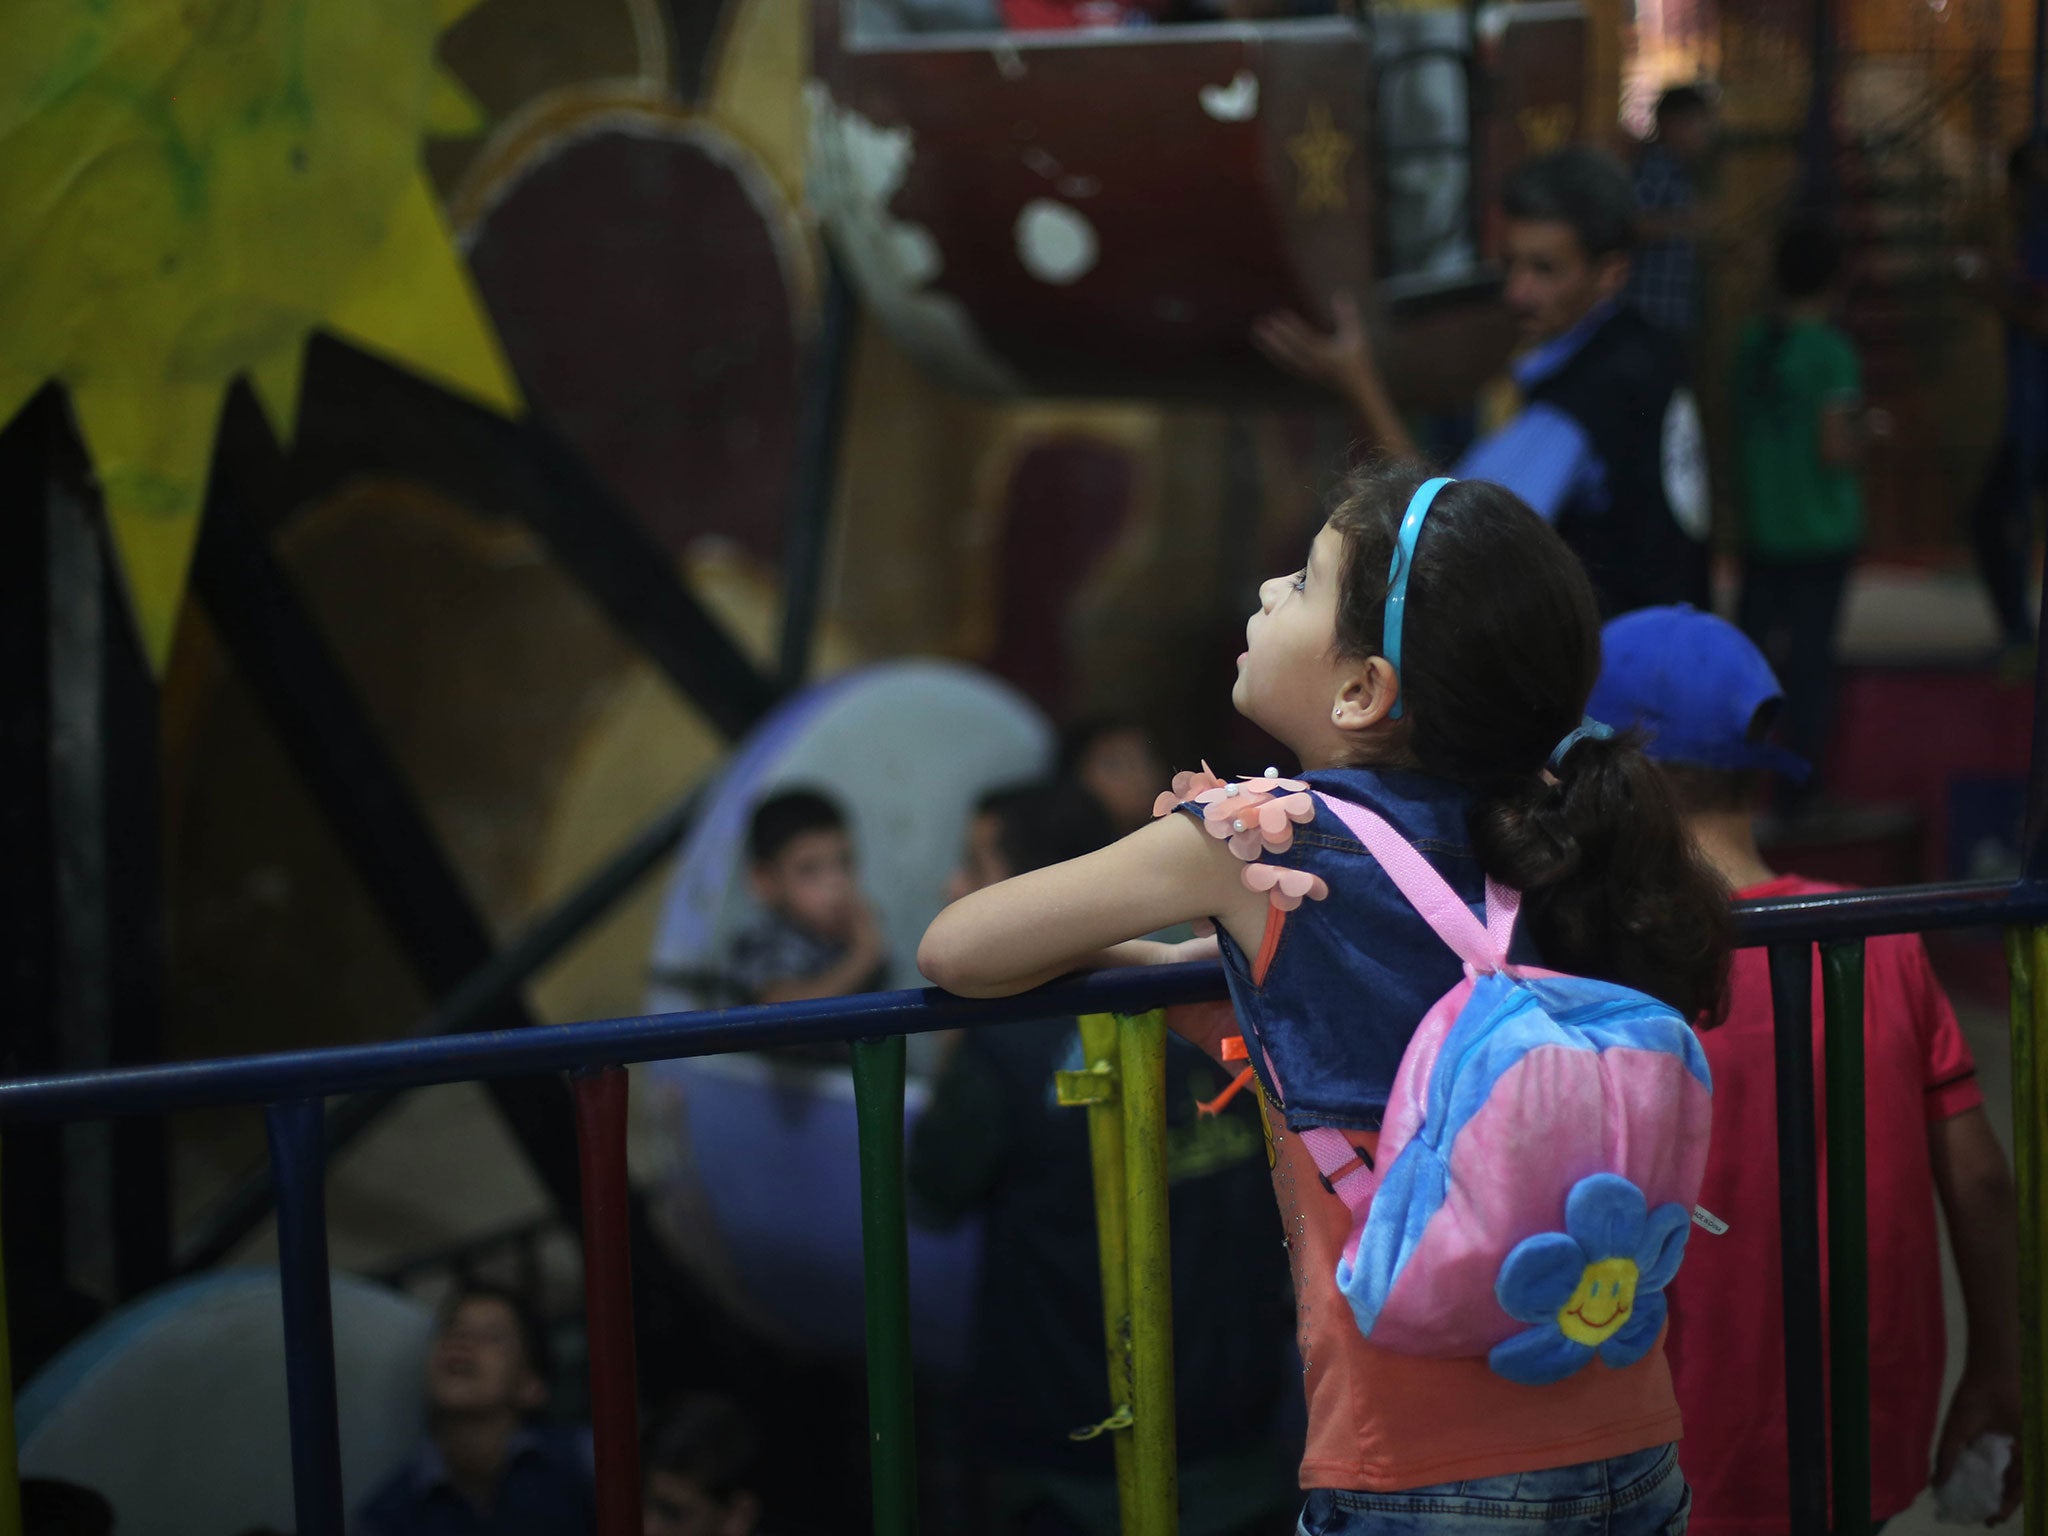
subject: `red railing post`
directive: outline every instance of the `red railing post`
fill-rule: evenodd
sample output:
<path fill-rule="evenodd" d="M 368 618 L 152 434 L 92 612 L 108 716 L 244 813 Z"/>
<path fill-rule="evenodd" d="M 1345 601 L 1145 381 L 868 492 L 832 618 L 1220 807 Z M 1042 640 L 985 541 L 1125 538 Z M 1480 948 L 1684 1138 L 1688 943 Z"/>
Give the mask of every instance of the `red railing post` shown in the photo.
<path fill-rule="evenodd" d="M 594 1438 L 597 1536 L 637 1536 L 642 1527 L 635 1349 L 627 1214 L 626 1129 L 628 1073 L 615 1065 L 572 1077 L 581 1179 L 584 1261 L 592 1429 Z"/>

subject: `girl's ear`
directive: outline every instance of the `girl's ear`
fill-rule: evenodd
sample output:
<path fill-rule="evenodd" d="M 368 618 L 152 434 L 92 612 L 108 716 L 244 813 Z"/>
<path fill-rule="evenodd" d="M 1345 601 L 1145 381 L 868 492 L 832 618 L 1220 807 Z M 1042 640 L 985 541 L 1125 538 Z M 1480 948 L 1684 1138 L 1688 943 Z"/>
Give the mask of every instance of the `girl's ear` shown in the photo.
<path fill-rule="evenodd" d="M 1399 674 L 1383 656 L 1373 656 L 1340 678 L 1340 687 L 1333 710 L 1333 722 L 1339 730 L 1353 731 L 1374 727 L 1386 719 L 1401 695 Z"/>

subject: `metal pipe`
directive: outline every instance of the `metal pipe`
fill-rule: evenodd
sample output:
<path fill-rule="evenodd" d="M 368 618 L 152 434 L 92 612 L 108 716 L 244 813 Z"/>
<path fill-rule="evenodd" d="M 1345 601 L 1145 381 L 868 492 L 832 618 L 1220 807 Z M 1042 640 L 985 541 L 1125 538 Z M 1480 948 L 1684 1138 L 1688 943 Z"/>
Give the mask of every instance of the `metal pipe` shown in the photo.
<path fill-rule="evenodd" d="M 1834 26 L 1834 0 L 1811 0 L 1810 61 L 1810 88 L 1806 120 L 1802 134 L 1802 203 L 1808 211 L 1829 212 L 1834 208 L 1837 190 L 1834 157 L 1833 108 L 1837 49 Z"/>
<path fill-rule="evenodd" d="M 2048 1483 L 2048 1340 L 2043 1337 L 2048 1322 L 2048 1182 L 2048 1053 L 2042 1046 L 2048 1031 L 2048 927 L 2009 931 L 2007 949 L 2012 982 L 2010 1000 L 2014 1142 L 2018 1221 L 2022 1423 L 2017 1449 L 2026 1496 L 2022 1508 L 2024 1536 L 2048 1536 L 2048 1500 L 2040 1492 Z"/>
<path fill-rule="evenodd" d="M 1826 1421 L 1823 1390 L 1822 1311 L 1818 1194 L 1815 1167 L 1815 1098 L 1811 944 L 1803 941 L 1772 946 L 1769 957 L 1774 1024 L 1788 1456 L 1791 1530 L 1821 1534 L 1828 1529 Z"/>
<path fill-rule="evenodd" d="M 1783 898 L 1737 903 L 1732 908 L 1739 947 L 1758 947 L 1796 940 L 1808 943 L 1950 929 L 2048 921 L 2048 880 L 2025 879 L 2015 882 L 1965 882 Z"/>
<path fill-rule="evenodd" d="M 1004 999 L 967 1000 L 931 988 L 685 1014 L 650 1015 L 359 1046 L 217 1059 L 93 1073 L 23 1077 L 0 1084 L 0 1121 L 87 1118 L 416 1086 L 716 1053 L 1105 1011 L 1132 1011 L 1222 999 L 1226 994 L 1220 963 L 1201 962 L 1090 973 Z M 1867 891 L 1739 904 L 1735 911 L 1738 942 L 1747 946 L 1952 928 L 2048 922 L 2048 880 Z"/>
<path fill-rule="evenodd" d="M 1086 1103 L 1101 1285 L 1109 1415 L 1103 1422 L 1110 1437 L 1116 1475 L 1121 1530 L 1134 1531 L 1139 1493 L 1131 1434 L 1132 1374 L 1124 1129 L 1118 1025 L 1114 1014 L 1099 1013 L 1080 1016 L 1078 1025 L 1090 1092 L 1086 1098 L 1062 1101 Z"/>
<path fill-rule="evenodd" d="M 805 398 L 797 457 L 798 479 L 784 532 L 784 606 L 779 655 L 779 685 L 787 691 L 801 687 L 808 675 L 834 499 L 858 300 L 843 269 L 827 241 L 825 287 Z"/>
<path fill-rule="evenodd" d="M 1868 1536 L 1871 1523 L 1871 1414 L 1865 1068 L 1864 947 L 1861 941 L 1848 941 L 1823 948 L 1828 1218 L 1829 1366 L 1834 1536 Z"/>
<path fill-rule="evenodd" d="M 322 1105 L 316 1097 L 274 1102 L 267 1109 L 267 1131 L 279 1189 L 278 1240 L 296 1529 L 298 1536 L 343 1536 L 344 1527 L 330 1282 L 324 1208 L 324 1165 L 321 1130 Z"/>
<path fill-rule="evenodd" d="M 853 1051 L 861 1190 L 873 1523 L 876 1536 L 912 1536 L 917 1527 L 913 1370 L 911 1357 L 906 1202 L 903 1171 L 905 1041 L 902 1035 L 856 1041 Z"/>
<path fill-rule="evenodd" d="M 587 1322 L 591 1420 L 594 1442 L 597 1536 L 639 1536 L 643 1524 L 626 1155 L 627 1072 L 619 1066 L 576 1075 L 572 1081 L 581 1180 L 586 1314 Z"/>
<path fill-rule="evenodd" d="M 1177 1482 L 1165 1106 L 1165 1015 L 1157 1010 L 1135 1017 L 1118 1018 L 1128 1246 L 1133 1451 L 1138 1519 L 1125 1518 L 1124 1536 L 1172 1536 L 1180 1530 Z"/>
<path fill-rule="evenodd" d="M 2031 131 L 2038 139 L 2048 124 L 2048 80 L 2048 0 L 2035 0 L 2031 72 L 2032 89 L 2031 100 Z M 2037 755 L 2034 760 L 2036 765 L 2041 765 L 2043 760 Z"/>
<path fill-rule="evenodd" d="M 339 1093 L 370 1087 L 398 1088 L 810 1043 L 1117 1009 L 1214 1000 L 1226 994 L 1220 965 L 1205 962 L 1094 973 L 1005 999 L 967 1000 L 933 989 L 895 991 L 774 1005 L 530 1027 L 431 1039 L 291 1052 L 0 1082 L 0 1120 L 91 1117 Z"/>

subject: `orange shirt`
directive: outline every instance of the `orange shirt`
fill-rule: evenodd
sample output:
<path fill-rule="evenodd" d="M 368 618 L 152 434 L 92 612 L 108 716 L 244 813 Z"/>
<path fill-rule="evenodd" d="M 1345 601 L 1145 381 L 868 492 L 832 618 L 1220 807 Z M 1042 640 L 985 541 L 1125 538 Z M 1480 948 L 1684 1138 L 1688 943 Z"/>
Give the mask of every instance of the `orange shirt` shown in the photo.
<path fill-rule="evenodd" d="M 1680 1436 L 1679 1415 L 1662 1344 L 1634 1365 L 1616 1372 L 1596 1360 L 1561 1383 L 1535 1388 L 1494 1375 L 1483 1358 L 1441 1359 L 1400 1354 L 1368 1343 L 1335 1282 L 1335 1269 L 1350 1228 L 1349 1211 L 1325 1186 L 1300 1137 L 1288 1131 L 1262 1100 L 1274 1158 L 1272 1171 L 1294 1278 L 1298 1340 L 1304 1364 L 1309 1426 L 1299 1483 L 1305 1488 L 1385 1491 L 1597 1461 L 1669 1443 Z"/>
<path fill-rule="evenodd" d="M 1308 1150 L 1261 1095 L 1260 1105 L 1297 1302 L 1297 1337 L 1305 1371 L 1309 1431 L 1299 1477 L 1302 1488 L 1387 1492 L 1470 1478 L 1505 1475 L 1612 1458 L 1676 1441 L 1682 1429 L 1662 1342 L 1638 1363 L 1617 1372 L 1596 1359 L 1563 1382 L 1535 1388 L 1494 1375 L 1483 1358 L 1441 1359 L 1395 1353 L 1367 1342 L 1336 1285 L 1335 1270 L 1350 1229 L 1349 1210 L 1324 1184 Z M 1169 1024 L 1220 1061 L 1221 1044 L 1238 1026 L 1226 1004 L 1170 1010 Z M 1285 914 L 1271 913 L 1254 980 L 1263 983 Z"/>

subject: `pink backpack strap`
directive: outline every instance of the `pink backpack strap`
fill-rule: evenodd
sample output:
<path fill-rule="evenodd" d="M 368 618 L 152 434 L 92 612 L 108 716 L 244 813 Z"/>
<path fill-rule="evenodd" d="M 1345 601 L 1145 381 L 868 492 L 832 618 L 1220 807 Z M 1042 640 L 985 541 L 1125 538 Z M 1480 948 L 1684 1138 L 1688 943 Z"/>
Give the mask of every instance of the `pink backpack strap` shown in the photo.
<path fill-rule="evenodd" d="M 1520 898 L 1519 893 L 1487 880 L 1487 920 L 1483 925 L 1438 871 L 1385 819 L 1364 806 L 1319 793 L 1317 797 L 1364 845 L 1419 914 L 1473 974 L 1488 974 L 1505 968 Z"/>
<path fill-rule="evenodd" d="M 1297 1133 L 1325 1181 L 1355 1216 L 1370 1203 L 1378 1182 L 1375 1170 L 1363 1155 L 1341 1131 L 1327 1127 L 1313 1127 Z"/>

